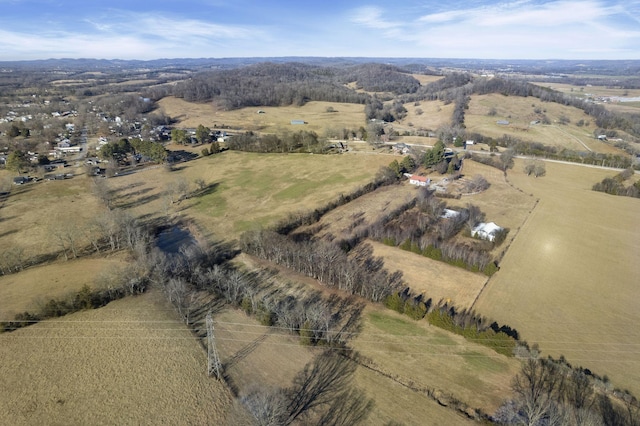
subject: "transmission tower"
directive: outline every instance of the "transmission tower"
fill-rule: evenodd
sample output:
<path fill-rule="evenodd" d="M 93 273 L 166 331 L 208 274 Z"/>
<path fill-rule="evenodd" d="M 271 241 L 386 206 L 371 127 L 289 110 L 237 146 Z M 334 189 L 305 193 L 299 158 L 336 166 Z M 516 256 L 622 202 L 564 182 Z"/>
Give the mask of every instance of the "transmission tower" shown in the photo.
<path fill-rule="evenodd" d="M 208 361 L 208 375 L 211 376 L 215 374 L 216 377 L 219 381 L 221 378 L 221 365 L 215 343 L 213 320 L 210 312 L 206 315 L 207 337 Z"/>

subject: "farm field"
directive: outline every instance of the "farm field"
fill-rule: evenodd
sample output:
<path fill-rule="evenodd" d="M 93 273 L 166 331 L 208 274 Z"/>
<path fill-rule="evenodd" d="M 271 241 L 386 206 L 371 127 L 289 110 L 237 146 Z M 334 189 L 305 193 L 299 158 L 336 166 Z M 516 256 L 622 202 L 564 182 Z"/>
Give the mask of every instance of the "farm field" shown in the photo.
<path fill-rule="evenodd" d="M 206 375 L 206 354 L 189 330 L 175 319 L 172 308 L 164 301 L 163 296 L 152 292 L 141 296 L 124 298 L 98 310 L 85 311 L 54 320 L 50 320 L 10 333 L 0 335 L 0 412 L 1 423 L 14 425 L 51 424 L 241 424 L 247 422 L 241 410 L 234 406 L 232 396 L 225 385 Z"/>
<path fill-rule="evenodd" d="M 512 378 L 519 370 L 521 364 L 518 360 L 500 355 L 488 348 L 468 341 L 461 337 L 429 325 L 426 320 L 414 321 L 394 312 L 378 307 L 370 306 L 365 309 L 363 330 L 352 343 L 353 347 L 370 360 L 372 367 L 396 378 L 403 383 L 412 382 L 417 389 L 423 387 L 453 395 L 470 406 L 491 413 L 496 409 L 510 392 L 510 383 Z"/>
<path fill-rule="evenodd" d="M 473 406 L 493 411 L 500 402 L 500 392 L 508 391 L 509 380 L 519 367 L 519 361 L 501 356 L 481 346 L 467 343 L 462 339 L 441 330 L 429 327 L 424 323 L 417 323 L 379 308 L 367 308 L 362 333 L 352 344 L 370 361 L 368 365 L 378 369 L 383 364 L 382 371 L 404 382 L 413 381 L 415 386 L 437 389 L 441 386 L 458 397 Z M 239 394 L 243 395 L 256 388 L 290 387 L 295 376 L 321 349 L 300 346 L 297 337 L 262 326 L 239 310 L 226 309 L 215 315 L 214 322 L 220 357 L 228 380 Z M 465 424 L 467 420 L 453 410 L 443 407 L 422 393 L 410 390 L 378 372 L 358 366 L 353 384 L 364 391 L 368 398 L 374 399 L 375 405 L 366 424 L 383 425 L 392 420 L 405 424 Z M 466 374 L 469 370 L 474 378 L 469 382 L 460 382 L 459 388 L 451 389 L 447 384 L 452 376 Z M 433 358 L 441 359 L 429 368 Z M 388 391 L 397 388 L 393 395 Z"/>
<path fill-rule="evenodd" d="M 215 234 L 218 238 L 231 239 L 237 238 L 244 231 L 273 224 L 291 212 L 307 212 L 337 198 L 340 193 L 348 193 L 372 180 L 379 168 L 392 162 L 389 156 L 343 154 L 339 155 L 279 154 L 256 154 L 228 151 L 182 164 L 177 170 L 170 172 L 160 167 L 108 180 L 109 184 L 118 196 L 115 205 L 128 206 L 137 216 L 152 217 L 167 214 L 193 220 L 209 234 Z M 201 194 L 175 204 L 167 203 L 165 193 L 172 183 L 183 179 L 195 191 L 195 179 L 203 179 L 207 187 Z"/>
<path fill-rule="evenodd" d="M 393 128 L 401 134 L 405 131 L 411 132 L 417 130 L 429 130 L 434 131 L 439 127 L 450 123 L 455 105 L 452 102 L 447 105 L 442 101 L 421 101 L 418 106 L 411 103 L 407 103 L 403 106 L 407 109 L 407 116 L 398 122 L 393 122 Z"/>
<path fill-rule="evenodd" d="M 196 128 L 200 123 L 213 129 L 214 126 L 227 128 L 256 131 L 270 133 L 295 132 L 301 130 L 315 131 L 320 136 L 324 135 L 326 129 L 340 129 L 344 128 L 357 129 L 364 125 L 364 105 L 317 101 L 309 102 L 302 106 L 258 107 L 250 107 L 228 111 L 218 108 L 212 103 L 195 103 L 172 97 L 166 97 L 158 102 L 161 110 L 166 114 L 177 119 L 181 127 Z M 303 120 L 308 124 L 302 125 L 291 125 L 291 120 Z M 332 107 L 336 112 L 327 112 L 327 107 Z M 257 113 L 260 109 L 264 113 Z"/>
<path fill-rule="evenodd" d="M 13 318 L 14 314 L 36 308 L 39 302 L 45 302 L 52 298 L 62 297 L 71 292 L 80 290 L 84 285 L 94 286 L 97 278 L 126 264 L 121 255 L 104 258 L 84 258 L 32 267 L 18 273 L 0 276 L 0 318 L 4 320 Z"/>
<path fill-rule="evenodd" d="M 486 276 L 480 273 L 473 273 L 463 269 L 413 253 L 372 241 L 367 241 L 374 247 L 374 255 L 383 257 L 386 269 L 392 272 L 398 270 L 402 272 L 405 281 L 415 295 L 422 294 L 431 299 L 435 305 L 441 301 L 451 301 L 457 308 L 470 308 L 487 280 Z"/>
<path fill-rule="evenodd" d="M 64 173 L 77 173 L 75 177 L 61 181 L 46 181 L 34 182 L 19 186 L 11 185 L 11 195 L 1 204 L 0 219 L 2 226 L 0 233 L 0 252 L 20 250 L 24 259 L 46 255 L 61 255 L 59 235 L 74 235 L 80 247 L 90 244 L 84 236 L 88 223 L 102 210 L 92 191 L 92 181 L 79 173 L 79 168 L 66 168 Z M 7 171 L 3 171 L 2 176 L 13 176 Z"/>
<path fill-rule="evenodd" d="M 325 214 L 317 224 L 299 228 L 296 232 L 314 231 L 317 238 L 347 238 L 361 229 L 375 222 L 415 197 L 417 188 L 407 185 L 391 185 L 381 187 L 370 193 L 364 195 Z M 356 222 L 362 222 L 355 226 Z"/>
<path fill-rule="evenodd" d="M 494 275 L 475 306 L 478 312 L 515 327 L 530 344 L 539 342 L 543 355 L 564 356 L 571 364 L 588 368 L 602 376 L 606 374 L 617 388 L 628 389 L 636 395 L 640 393 L 640 366 L 637 349 L 640 345 L 637 285 L 640 280 L 640 269 L 637 259 L 640 252 L 640 228 L 637 223 L 640 212 L 639 200 L 591 191 L 591 186 L 606 177 L 612 177 L 618 172 L 571 165 L 546 163 L 546 177 L 534 179 L 523 175 L 523 161 L 517 161 L 508 178 L 525 192 L 534 194 L 540 201 L 502 260 L 501 270 Z"/>
<path fill-rule="evenodd" d="M 589 86 L 580 86 L 563 83 L 539 82 L 534 82 L 533 84 L 543 87 L 549 88 L 572 96 L 581 97 L 587 97 L 587 95 L 594 97 L 640 97 L 640 89 L 626 89 L 613 87 L 588 85 Z"/>
<path fill-rule="evenodd" d="M 619 154 L 623 152 L 594 138 L 595 123 L 594 119 L 575 107 L 571 107 L 548 102 L 544 103 L 535 98 L 528 98 L 513 96 L 506 97 L 499 94 L 488 95 L 472 96 L 468 111 L 465 116 L 465 123 L 468 131 L 480 133 L 486 136 L 497 138 L 507 135 L 531 142 L 538 142 L 551 146 L 577 151 L 591 150 L 595 152 Z M 532 121 L 541 119 L 541 115 L 534 112 L 537 108 L 550 119 L 551 125 L 540 124 L 530 125 Z M 569 118 L 570 123 L 563 125 L 558 123 L 561 117 Z M 507 120 L 511 124 L 505 125 L 497 124 L 497 120 Z M 575 124 L 583 119 L 586 124 L 581 127 Z M 490 116 L 489 112 L 494 108 L 496 115 Z"/>

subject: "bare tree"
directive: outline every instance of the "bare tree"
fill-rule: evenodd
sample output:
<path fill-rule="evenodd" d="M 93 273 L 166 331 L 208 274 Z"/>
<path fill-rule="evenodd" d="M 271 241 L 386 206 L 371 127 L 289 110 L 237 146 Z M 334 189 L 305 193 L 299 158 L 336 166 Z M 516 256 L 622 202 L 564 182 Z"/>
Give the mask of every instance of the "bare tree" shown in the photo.
<path fill-rule="evenodd" d="M 550 422 L 560 416 L 558 407 L 556 402 L 557 396 L 557 391 L 561 388 L 562 382 L 562 376 L 553 362 L 532 358 L 528 358 L 524 363 L 521 371 L 514 379 L 512 386 L 513 391 L 516 393 L 518 402 L 524 418 L 524 423 L 529 426 L 538 425 L 544 419 Z"/>
<path fill-rule="evenodd" d="M 96 197 L 110 210 L 112 208 L 113 200 L 113 195 L 109 188 L 105 179 L 96 177 L 97 178 L 93 178 L 93 192 Z"/>
<path fill-rule="evenodd" d="M 183 178 L 178 178 L 169 184 L 167 192 L 168 196 L 170 197 L 171 203 L 179 203 L 183 200 L 187 198 L 189 191 L 189 183 Z"/>
<path fill-rule="evenodd" d="M 251 389 L 245 396 L 241 397 L 241 402 L 252 416 L 258 426 L 278 426 L 284 424 L 287 414 L 286 408 L 288 403 L 285 394 L 281 389 L 273 388 L 260 388 L 256 387 Z"/>
<path fill-rule="evenodd" d="M 290 401 L 287 409 L 288 417 L 284 424 L 289 424 L 314 409 L 321 406 L 330 406 L 348 390 L 354 372 L 357 367 L 356 363 L 337 354 L 327 351 L 316 357 L 312 363 L 305 366 L 304 370 L 295 377 L 293 387 L 286 392 L 290 395 Z"/>

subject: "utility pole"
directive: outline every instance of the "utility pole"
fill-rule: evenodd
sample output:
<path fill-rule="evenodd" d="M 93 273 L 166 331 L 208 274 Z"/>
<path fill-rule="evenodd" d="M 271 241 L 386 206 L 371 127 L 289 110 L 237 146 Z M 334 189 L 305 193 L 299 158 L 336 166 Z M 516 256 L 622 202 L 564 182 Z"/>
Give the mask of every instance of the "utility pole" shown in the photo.
<path fill-rule="evenodd" d="M 207 336 L 208 362 L 208 376 L 215 375 L 218 380 L 221 380 L 221 365 L 215 343 L 213 320 L 212 316 L 210 311 L 206 316 Z"/>

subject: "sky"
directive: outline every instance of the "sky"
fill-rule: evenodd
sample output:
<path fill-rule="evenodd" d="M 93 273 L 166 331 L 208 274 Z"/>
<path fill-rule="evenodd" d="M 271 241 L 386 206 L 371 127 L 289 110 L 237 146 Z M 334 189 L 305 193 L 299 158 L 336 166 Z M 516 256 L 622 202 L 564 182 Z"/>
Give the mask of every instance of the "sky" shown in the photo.
<path fill-rule="evenodd" d="M 311 56 L 332 57 L 388 57 L 510 59 L 640 59 L 640 0 L 517 0 L 513 1 L 465 0 L 403 0 L 394 2 L 377 0 L 231 0 L 127 0 L 0 0 L 0 61 L 61 58 L 132 59 Z"/>

